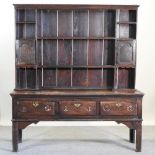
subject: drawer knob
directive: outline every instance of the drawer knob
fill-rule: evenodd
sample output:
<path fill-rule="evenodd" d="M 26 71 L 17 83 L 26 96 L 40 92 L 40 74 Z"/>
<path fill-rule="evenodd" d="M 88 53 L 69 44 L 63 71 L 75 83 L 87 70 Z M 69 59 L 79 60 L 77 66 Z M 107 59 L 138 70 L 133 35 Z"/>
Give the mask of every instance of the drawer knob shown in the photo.
<path fill-rule="evenodd" d="M 80 103 L 76 103 L 73 105 L 77 108 L 78 108 L 82 105 Z"/>
<path fill-rule="evenodd" d="M 47 105 L 46 104 L 45 109 L 46 112 L 51 111 L 51 106 Z"/>
<path fill-rule="evenodd" d="M 34 101 L 33 103 L 33 107 L 35 107 L 35 108 L 39 106 L 39 105 L 38 101 Z"/>
<path fill-rule="evenodd" d="M 132 105 L 130 105 L 127 107 L 127 111 L 132 112 L 134 109 Z"/>

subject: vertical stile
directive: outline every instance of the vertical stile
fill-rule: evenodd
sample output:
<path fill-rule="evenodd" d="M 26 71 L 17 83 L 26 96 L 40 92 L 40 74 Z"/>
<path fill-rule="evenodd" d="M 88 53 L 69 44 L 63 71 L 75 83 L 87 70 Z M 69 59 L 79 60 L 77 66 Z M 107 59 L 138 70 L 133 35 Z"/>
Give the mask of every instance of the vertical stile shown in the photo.
<path fill-rule="evenodd" d="M 73 66 L 73 9 L 72 11 L 72 56 L 71 60 L 72 58 L 71 65 L 72 66 Z M 72 85 L 73 81 L 72 82 L 73 78 L 73 76 L 72 78 L 73 74 L 73 69 L 71 66 L 71 88 L 73 84 Z"/>
<path fill-rule="evenodd" d="M 43 38 L 41 40 L 41 59 L 42 73 L 42 87 L 44 86 L 43 79 L 44 81 L 43 76 L 43 71 L 44 73 L 43 66 Z M 43 14 L 42 9 L 41 12 L 41 37 L 43 37 Z"/>
<path fill-rule="evenodd" d="M 59 53 L 58 44 L 58 38 L 57 40 L 57 48 L 56 61 L 56 65 L 57 67 L 58 65 L 58 51 Z M 56 66 L 56 75 L 55 79 L 56 77 L 56 87 L 58 84 L 58 70 Z M 57 22 L 56 20 L 57 24 L 57 31 L 56 29 L 57 33 L 57 38 L 58 36 L 58 23 L 59 25 L 58 20 L 58 9 L 57 12 Z"/>
<path fill-rule="evenodd" d="M 19 13 L 17 14 L 17 9 L 16 11 L 14 8 L 15 18 L 15 28 L 14 26 L 15 30 L 14 28 L 15 31 L 13 32 L 17 32 L 15 34 L 15 39 L 14 37 L 15 43 L 14 41 L 15 48 L 14 46 L 15 52 L 15 72 L 16 70 L 15 77 L 15 83 L 16 89 L 18 87 L 17 84 L 18 84 L 17 79 L 21 77 L 18 77 L 17 72 L 16 63 L 17 65 L 17 59 L 16 54 L 17 56 L 16 46 L 17 34 L 19 34 L 19 29 L 16 30 L 17 25 L 16 21 L 17 23 L 17 19 L 18 18 L 19 20 Z M 17 16 L 18 14 L 18 17 L 17 18 L 15 17 Z"/>
<path fill-rule="evenodd" d="M 87 63 L 87 88 L 88 86 L 88 56 L 89 50 L 88 52 L 89 48 L 89 39 L 87 39 L 87 61 L 86 59 Z M 89 37 L 89 9 L 88 12 L 88 32 L 87 37 Z"/>
<path fill-rule="evenodd" d="M 117 40 L 119 37 L 119 24 L 116 24 L 119 22 L 119 18 L 120 10 L 116 10 L 116 14 L 115 27 L 115 32 L 116 38 L 115 36 L 116 40 L 115 38 L 115 60 L 114 58 L 115 61 L 114 66 L 115 64 L 115 68 L 114 72 L 115 70 L 114 77 L 114 89 L 118 89 L 118 74 L 117 59 L 117 54 L 119 53 L 116 53 L 117 51 L 116 50 Z"/>
<path fill-rule="evenodd" d="M 26 39 L 26 23 L 24 23 L 24 34 L 24 39 Z M 25 11 L 24 16 L 24 22 L 26 21 L 26 9 L 24 9 L 24 13 Z"/>
<path fill-rule="evenodd" d="M 25 66 L 25 84 L 27 90 L 27 70 Z"/>
<path fill-rule="evenodd" d="M 36 87 L 35 85 L 36 89 L 39 87 L 38 82 L 38 71 L 37 62 L 38 58 L 37 54 L 38 56 L 37 51 L 38 51 L 37 46 L 37 9 L 35 9 L 35 24 L 36 22 L 35 27 L 35 58 L 36 72 Z"/>
<path fill-rule="evenodd" d="M 104 40 L 103 38 L 103 42 L 102 53 L 102 66 L 101 79 L 101 87 L 103 87 L 103 66 L 104 60 L 103 62 L 104 52 Z M 102 34 L 104 38 L 104 9 L 103 11 L 103 32 L 102 30 L 103 34 Z"/>

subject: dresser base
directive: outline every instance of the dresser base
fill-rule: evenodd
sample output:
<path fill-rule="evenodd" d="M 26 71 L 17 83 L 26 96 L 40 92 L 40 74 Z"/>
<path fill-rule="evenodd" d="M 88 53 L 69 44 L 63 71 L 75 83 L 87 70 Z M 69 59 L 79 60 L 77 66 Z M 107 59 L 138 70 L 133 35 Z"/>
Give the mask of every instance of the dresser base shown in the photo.
<path fill-rule="evenodd" d="M 142 100 L 143 94 L 136 90 L 115 90 L 111 91 L 97 90 L 71 90 L 73 91 L 67 90 L 60 90 L 58 91 L 14 91 L 12 94 L 11 92 L 13 108 L 12 129 L 12 134 L 13 150 L 14 152 L 18 151 L 18 143 L 22 143 L 22 130 L 32 123 L 37 123 L 41 121 L 114 121 L 118 123 L 121 123 L 125 125 L 129 128 L 129 141 L 132 143 L 136 142 L 136 151 L 139 152 L 141 151 L 142 124 Z"/>

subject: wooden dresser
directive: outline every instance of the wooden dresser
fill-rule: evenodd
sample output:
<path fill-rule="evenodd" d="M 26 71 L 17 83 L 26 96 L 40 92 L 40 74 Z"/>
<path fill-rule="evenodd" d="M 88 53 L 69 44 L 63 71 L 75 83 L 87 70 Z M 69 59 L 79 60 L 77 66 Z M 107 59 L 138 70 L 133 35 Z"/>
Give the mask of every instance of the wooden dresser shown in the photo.
<path fill-rule="evenodd" d="M 130 142 L 134 143 L 136 136 L 136 151 L 141 151 L 142 117 L 142 100 L 143 94 L 135 89 L 136 55 L 136 39 L 137 17 L 137 6 L 129 5 L 29 5 L 15 4 L 15 18 L 16 32 L 15 45 L 16 43 L 15 54 L 16 84 L 14 91 L 11 93 L 12 99 L 12 134 L 13 150 L 15 153 L 18 149 L 18 145 L 22 140 L 22 130 L 32 123 L 36 123 L 40 121 L 56 121 L 63 120 L 67 121 L 74 120 L 86 120 L 114 121 L 125 124 L 129 129 Z"/>

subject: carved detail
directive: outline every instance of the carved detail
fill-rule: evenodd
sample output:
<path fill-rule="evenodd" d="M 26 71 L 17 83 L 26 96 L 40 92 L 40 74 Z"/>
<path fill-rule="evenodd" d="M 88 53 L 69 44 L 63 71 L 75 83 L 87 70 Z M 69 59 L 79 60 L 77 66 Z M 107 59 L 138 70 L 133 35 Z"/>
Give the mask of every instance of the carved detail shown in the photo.
<path fill-rule="evenodd" d="M 23 129 L 27 127 L 29 125 L 33 123 L 35 123 L 35 124 L 39 122 L 37 121 L 31 121 L 27 122 L 17 122 L 18 124 L 18 129 Z"/>
<path fill-rule="evenodd" d="M 64 111 L 65 112 L 69 111 L 67 107 L 68 106 L 65 106 Z"/>
<path fill-rule="evenodd" d="M 127 111 L 131 112 L 134 111 L 134 107 L 131 105 L 130 104 L 127 108 Z"/>
<path fill-rule="evenodd" d="M 51 109 L 51 106 L 47 105 L 46 104 L 45 109 L 46 112 L 51 111 L 52 107 Z"/>
<path fill-rule="evenodd" d="M 92 111 L 91 106 L 89 106 L 88 109 L 89 112 Z"/>
<path fill-rule="evenodd" d="M 128 128 L 132 129 L 136 129 L 140 127 L 142 122 L 140 121 L 116 121 L 119 125 L 121 123 L 127 126 Z"/>
<path fill-rule="evenodd" d="M 109 104 L 104 104 L 103 106 L 103 110 L 106 111 L 111 111 L 110 106 Z"/>

